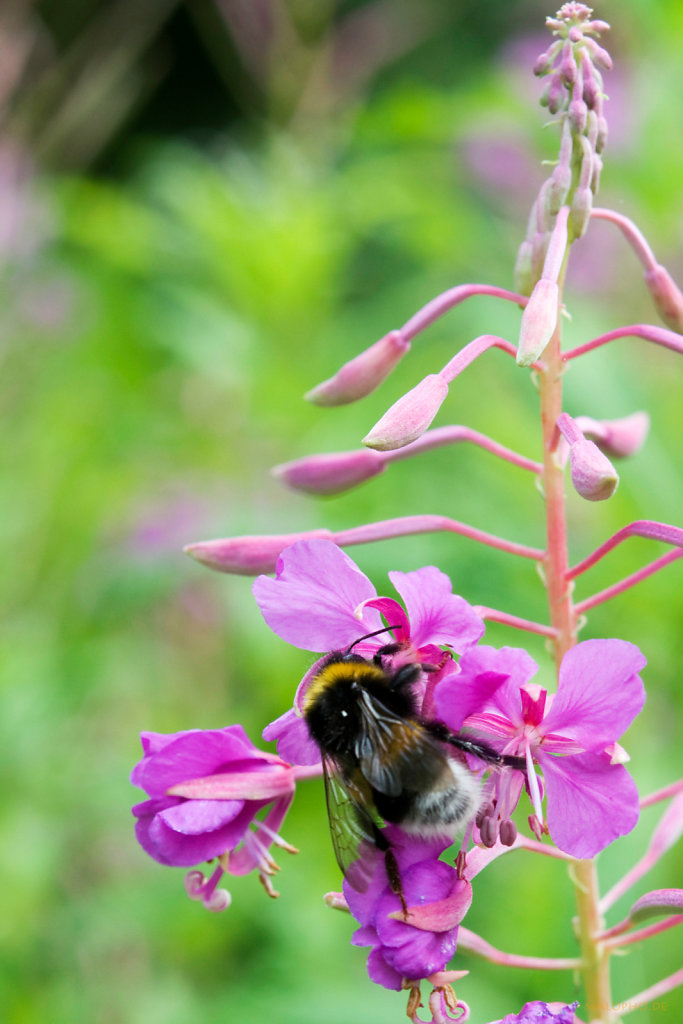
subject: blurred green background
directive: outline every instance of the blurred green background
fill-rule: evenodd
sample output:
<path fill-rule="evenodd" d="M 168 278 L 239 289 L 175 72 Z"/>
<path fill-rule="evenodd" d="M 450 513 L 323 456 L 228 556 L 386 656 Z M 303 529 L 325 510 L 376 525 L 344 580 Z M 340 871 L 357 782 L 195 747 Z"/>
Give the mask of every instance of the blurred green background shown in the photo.
<path fill-rule="evenodd" d="M 0 256 L 3 445 L 1 449 L 4 642 L 0 686 L 0 755 L 3 767 L 0 1014 L 8 1024 L 187 1024 L 270 1019 L 285 1024 L 401 1021 L 405 998 L 373 987 L 365 975 L 365 951 L 350 948 L 351 919 L 323 907 L 321 893 L 338 887 L 320 784 L 304 784 L 282 832 L 302 853 L 281 856 L 280 901 L 268 901 L 253 876 L 232 881 L 233 906 L 215 917 L 184 897 L 181 870 L 163 869 L 145 856 L 133 839 L 128 772 L 139 756 L 138 733 L 243 723 L 256 743 L 265 724 L 285 710 L 310 659 L 271 635 L 251 598 L 249 579 L 213 574 L 181 554 L 183 544 L 222 535 L 348 526 L 402 514 L 439 512 L 526 543 L 541 544 L 541 503 L 527 475 L 471 448 L 442 451 L 400 465 L 348 495 L 322 502 L 284 491 L 268 474 L 269 466 L 310 452 L 353 448 L 391 402 L 478 333 L 516 337 L 520 313 L 497 301 L 476 297 L 430 329 L 383 387 L 359 405 L 324 411 L 303 403 L 300 395 L 445 288 L 469 280 L 512 286 L 512 266 L 531 202 L 555 149 L 529 68 L 548 40 L 542 21 L 555 10 L 534 0 L 355 0 L 71 0 L 70 4 L 5 0 L 0 11 Z M 681 122 L 683 11 L 678 0 L 605 0 L 595 13 L 611 22 L 610 137 L 600 199 L 638 220 L 662 261 L 681 277 L 683 142 Z M 680 366 L 671 353 L 628 339 L 588 356 L 567 375 L 566 409 L 608 419 L 649 408 L 653 430 L 643 453 L 625 466 L 617 497 L 597 507 L 569 497 L 574 561 L 635 517 L 680 522 Z M 647 656 L 648 706 L 627 739 L 634 775 L 645 793 L 666 784 L 680 772 L 682 578 L 679 563 L 591 614 L 582 636 L 620 636 L 639 644 Z M 515 853 L 481 875 L 467 924 L 502 949 L 573 956 L 571 888 L 561 866 Z M 351 554 L 385 593 L 386 571 L 438 564 L 468 600 L 543 619 L 543 595 L 533 566 L 456 537 L 434 535 L 352 549 Z M 635 259 L 610 224 L 598 223 L 577 247 L 568 294 L 567 343 L 573 345 L 626 322 L 656 321 Z M 537 400 L 528 376 L 500 353 L 489 353 L 455 384 L 437 423 L 466 423 L 538 458 Z M 456 963 L 473 971 L 458 992 L 472 1005 L 474 1024 L 500 1017 L 533 998 L 570 1000 L 580 994 L 572 977 L 505 972 L 463 955 Z M 624 1000 L 680 966 L 675 931 L 615 961 L 615 998 Z M 660 546 L 633 539 L 580 580 L 576 594 L 586 597 L 660 554 Z M 606 889 L 643 850 L 656 808 L 638 831 L 603 854 L 599 873 Z M 680 883 L 680 855 L 672 850 L 636 892 Z M 632 1019 L 662 1023 L 683 1018 L 680 990 Z M 523 635 L 491 625 L 489 642 L 519 644 Z M 551 669 L 542 643 L 530 644 L 547 680 Z M 613 924 L 628 910 L 628 897 L 611 914 Z"/>

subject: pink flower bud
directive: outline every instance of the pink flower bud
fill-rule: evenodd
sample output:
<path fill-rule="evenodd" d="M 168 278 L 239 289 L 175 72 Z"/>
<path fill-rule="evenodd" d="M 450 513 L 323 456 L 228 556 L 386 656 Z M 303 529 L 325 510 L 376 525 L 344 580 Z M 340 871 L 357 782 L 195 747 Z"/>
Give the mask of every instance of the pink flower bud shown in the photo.
<path fill-rule="evenodd" d="M 275 535 L 249 535 L 190 544 L 184 548 L 185 553 L 212 569 L 228 573 L 253 576 L 274 571 L 279 556 L 282 551 L 297 540 L 307 538 L 318 538 L 333 539 L 330 530 L 321 529 L 291 534 Z"/>
<path fill-rule="evenodd" d="M 335 494 L 345 491 L 382 472 L 385 467 L 384 459 L 377 452 L 366 449 L 326 454 L 315 454 L 274 467 L 271 472 L 288 486 L 293 489 L 320 495 Z"/>
<path fill-rule="evenodd" d="M 395 402 L 361 442 L 368 447 L 381 451 L 386 451 L 404 447 L 418 438 L 427 430 L 448 393 L 448 384 L 439 374 L 430 374 Z"/>
<path fill-rule="evenodd" d="M 322 406 L 333 406 L 351 403 L 371 393 L 389 374 L 410 348 L 410 343 L 403 338 L 400 331 L 394 330 L 353 359 L 343 365 L 335 375 L 315 387 L 304 396 L 307 400 Z"/>
<path fill-rule="evenodd" d="M 528 366 L 539 358 L 546 347 L 556 327 L 558 314 L 559 290 L 556 282 L 542 277 L 537 283 L 523 312 L 516 360 L 519 366 Z"/>
<path fill-rule="evenodd" d="M 627 457 L 635 455 L 642 447 L 649 431 L 650 419 L 647 412 L 639 411 L 629 416 L 611 421 L 601 421 L 592 419 L 588 417 L 577 417 L 576 422 L 585 437 L 593 441 L 610 457 Z"/>
<path fill-rule="evenodd" d="M 557 421 L 557 428 L 568 444 L 572 482 L 577 493 L 587 500 L 595 501 L 604 500 L 612 496 L 618 485 L 619 478 L 611 463 L 594 442 L 586 439 L 576 421 L 566 413 L 561 413 Z"/>
<path fill-rule="evenodd" d="M 572 200 L 569 216 L 569 226 L 573 240 L 583 236 L 589 224 L 593 200 L 593 194 L 590 187 L 578 187 L 575 191 Z"/>
<path fill-rule="evenodd" d="M 667 270 L 661 265 L 657 264 L 644 273 L 644 278 L 659 314 L 662 319 L 670 328 L 683 334 L 683 295 Z"/>
<path fill-rule="evenodd" d="M 546 198 L 549 213 L 553 216 L 557 214 L 564 203 L 569 191 L 572 180 L 572 174 L 570 166 L 558 165 L 554 170 L 550 178 Z"/>
<path fill-rule="evenodd" d="M 521 294 L 526 296 L 530 295 L 534 284 L 534 279 L 532 273 L 532 247 L 530 242 L 525 240 L 521 244 L 518 251 L 514 269 L 514 275 L 515 289 Z"/>
<path fill-rule="evenodd" d="M 587 121 L 588 109 L 584 99 L 579 97 L 572 99 L 569 105 L 568 112 L 569 120 L 572 128 L 576 134 L 581 135 L 585 130 Z"/>
<path fill-rule="evenodd" d="M 606 500 L 612 496 L 617 488 L 619 480 L 618 474 L 608 459 L 593 442 L 582 438 L 570 446 L 569 452 L 572 482 L 575 489 L 579 495 L 587 500 L 594 501 Z"/>

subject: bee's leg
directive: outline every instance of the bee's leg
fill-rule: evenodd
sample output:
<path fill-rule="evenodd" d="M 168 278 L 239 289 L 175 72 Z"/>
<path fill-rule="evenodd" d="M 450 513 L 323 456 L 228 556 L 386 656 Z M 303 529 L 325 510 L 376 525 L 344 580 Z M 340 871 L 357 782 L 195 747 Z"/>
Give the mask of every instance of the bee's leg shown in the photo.
<path fill-rule="evenodd" d="M 384 854 L 385 864 L 385 868 L 390 887 L 393 893 L 399 898 L 404 916 L 408 917 L 408 911 L 402 884 L 397 860 L 390 843 L 380 829 L 373 825 L 374 839 L 375 844 L 378 850 Z"/>
<path fill-rule="evenodd" d="M 481 740 L 476 740 L 454 734 L 443 725 L 437 722 L 424 723 L 428 732 L 438 740 L 448 743 L 458 749 L 477 757 L 481 760 L 494 766 L 514 768 L 525 772 L 527 767 L 525 758 L 500 753 Z"/>

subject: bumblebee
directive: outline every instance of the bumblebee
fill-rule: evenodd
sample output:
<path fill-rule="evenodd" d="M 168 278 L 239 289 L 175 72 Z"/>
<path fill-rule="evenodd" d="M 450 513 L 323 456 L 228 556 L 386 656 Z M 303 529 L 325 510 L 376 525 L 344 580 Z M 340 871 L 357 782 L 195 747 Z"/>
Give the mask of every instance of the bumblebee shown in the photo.
<path fill-rule="evenodd" d="M 396 824 L 407 833 L 422 836 L 456 836 L 476 814 L 480 803 L 479 779 L 467 766 L 461 754 L 468 753 L 493 766 L 525 769 L 525 759 L 502 755 L 479 740 L 455 734 L 442 724 L 420 718 L 413 689 L 423 671 L 436 671 L 440 666 L 404 662 L 394 670 L 384 660 L 400 650 L 400 644 L 385 644 L 370 660 L 352 651 L 363 640 L 397 627 L 388 627 L 360 637 L 345 651 L 333 651 L 322 661 L 304 696 L 303 713 L 311 737 L 320 750 L 333 846 L 339 866 L 354 889 L 363 892 L 368 884 L 367 869 L 363 868 L 361 845 L 364 841 L 384 854 L 388 881 L 406 913 L 406 905 L 396 859 L 382 823 Z"/>

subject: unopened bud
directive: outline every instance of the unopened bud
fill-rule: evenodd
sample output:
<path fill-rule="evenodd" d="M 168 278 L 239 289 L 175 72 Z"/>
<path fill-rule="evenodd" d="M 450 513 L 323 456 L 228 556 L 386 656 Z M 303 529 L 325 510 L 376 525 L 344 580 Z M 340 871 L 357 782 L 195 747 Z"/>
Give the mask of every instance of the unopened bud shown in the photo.
<path fill-rule="evenodd" d="M 324 454 L 316 454 L 273 467 L 271 473 L 293 489 L 319 495 L 336 494 L 349 489 L 381 473 L 385 467 L 384 459 L 376 452 L 366 448 L 352 451 Z"/>
<path fill-rule="evenodd" d="M 640 411 L 623 418 L 607 421 L 596 420 L 586 417 L 576 417 L 576 423 L 586 438 L 594 441 L 608 457 L 627 457 L 635 455 L 642 447 L 647 437 L 649 431 L 650 419 L 647 412 Z"/>
<path fill-rule="evenodd" d="M 519 293 L 528 297 L 531 293 L 535 280 L 532 273 L 532 246 L 530 242 L 525 240 L 521 244 L 518 251 L 514 269 L 514 277 L 515 289 Z"/>
<path fill-rule="evenodd" d="M 394 330 L 341 367 L 335 375 L 315 387 L 304 396 L 307 400 L 322 406 L 336 406 L 350 403 L 368 395 L 385 379 L 410 348 L 410 342 L 404 339 L 400 331 Z"/>
<path fill-rule="evenodd" d="M 448 385 L 439 374 L 430 374 L 395 402 L 363 440 L 364 446 L 381 451 L 388 451 L 404 447 L 420 437 L 429 427 L 448 393 Z"/>
<path fill-rule="evenodd" d="M 577 97 L 570 102 L 568 110 L 568 114 L 571 127 L 576 134 L 581 135 L 585 131 L 587 120 L 588 108 L 584 99 Z"/>
<path fill-rule="evenodd" d="M 569 452 L 572 483 L 578 494 L 586 500 L 599 501 L 609 499 L 615 492 L 619 482 L 619 476 L 609 460 L 600 450 L 594 442 L 583 438 L 570 446 Z"/>
<path fill-rule="evenodd" d="M 251 576 L 274 571 L 279 556 L 282 551 L 297 540 L 307 538 L 318 538 L 333 539 L 330 530 L 321 529 L 299 533 L 278 535 L 251 535 L 194 543 L 183 548 L 186 553 L 208 567 L 221 572 Z"/>
<path fill-rule="evenodd" d="M 644 273 L 644 278 L 660 317 L 673 330 L 683 334 L 683 294 L 674 281 L 664 266 L 657 264 Z"/>
<path fill-rule="evenodd" d="M 577 239 L 583 236 L 587 229 L 590 219 L 593 201 L 593 194 L 589 186 L 584 188 L 578 187 L 574 192 L 570 209 L 568 223 L 572 238 Z"/>
<path fill-rule="evenodd" d="M 555 281 L 542 278 L 536 284 L 523 313 L 516 360 L 519 366 L 529 366 L 542 354 L 554 332 L 557 323 L 559 294 L 559 288 Z"/>
<path fill-rule="evenodd" d="M 577 75 L 577 67 L 574 55 L 573 47 L 570 41 L 566 40 L 563 47 L 562 57 L 559 66 L 559 70 L 566 85 L 571 86 L 575 83 Z"/>
<path fill-rule="evenodd" d="M 558 165 L 554 170 L 549 182 L 549 186 L 546 195 L 546 201 L 548 205 L 548 212 L 555 217 L 566 200 L 572 180 L 572 173 L 569 166 L 562 165 Z"/>

